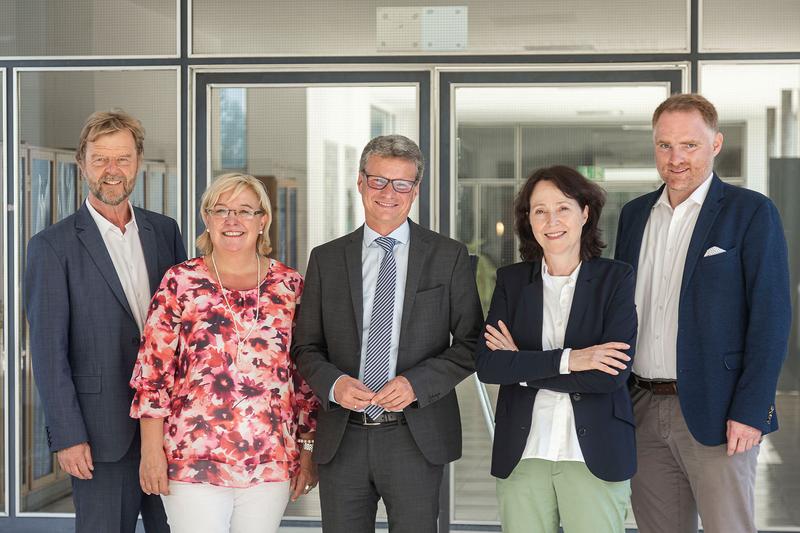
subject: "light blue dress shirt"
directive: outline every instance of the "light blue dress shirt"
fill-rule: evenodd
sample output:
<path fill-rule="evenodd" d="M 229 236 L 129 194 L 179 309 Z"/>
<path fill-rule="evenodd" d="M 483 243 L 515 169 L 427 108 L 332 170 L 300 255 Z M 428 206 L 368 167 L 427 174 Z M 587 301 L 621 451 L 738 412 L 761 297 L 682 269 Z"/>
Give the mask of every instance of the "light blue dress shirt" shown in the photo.
<path fill-rule="evenodd" d="M 365 224 L 363 233 L 362 250 L 362 283 L 363 325 L 359 371 L 359 380 L 363 382 L 364 371 L 374 296 L 380 265 L 384 255 L 383 249 L 375 241 L 381 235 Z M 392 331 L 389 355 L 389 380 L 395 378 L 399 345 L 399 339 L 407 274 L 410 234 L 410 228 L 408 220 L 386 236 L 397 240 L 393 250 L 396 266 L 396 279 Z M 335 401 L 334 394 L 335 382 L 329 393 L 329 401 Z"/>

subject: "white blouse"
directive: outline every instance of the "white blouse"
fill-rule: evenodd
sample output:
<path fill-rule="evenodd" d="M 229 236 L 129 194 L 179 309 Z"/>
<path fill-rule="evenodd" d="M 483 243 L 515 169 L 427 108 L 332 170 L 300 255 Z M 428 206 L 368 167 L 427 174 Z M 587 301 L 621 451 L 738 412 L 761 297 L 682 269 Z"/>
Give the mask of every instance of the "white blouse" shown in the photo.
<path fill-rule="evenodd" d="M 580 447 L 575 426 L 574 414 L 569 394 L 542 389 L 537 392 L 533 408 L 531 428 L 525 448 L 522 455 L 522 459 L 538 458 L 552 461 L 576 461 L 585 462 Z M 542 350 L 549 350 L 563 348 L 566 328 L 572 304 L 577 279 L 581 264 L 568 276 L 553 276 L 549 274 L 545 261 L 542 261 L 543 299 Z M 561 359 L 560 374 L 568 374 L 570 348 L 565 348 Z"/>

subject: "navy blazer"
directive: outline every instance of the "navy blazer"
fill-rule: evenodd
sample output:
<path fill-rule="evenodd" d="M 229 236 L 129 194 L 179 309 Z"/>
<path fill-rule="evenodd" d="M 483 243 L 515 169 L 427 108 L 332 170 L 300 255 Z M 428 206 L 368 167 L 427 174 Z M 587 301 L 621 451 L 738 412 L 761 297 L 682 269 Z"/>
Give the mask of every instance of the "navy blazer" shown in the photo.
<path fill-rule="evenodd" d="M 758 429 L 764 434 L 778 429 L 774 405 L 778 376 L 786 354 L 791 322 L 791 308 L 787 248 L 778 210 L 763 194 L 723 183 L 714 173 L 709 191 L 700 211 L 688 249 L 680 292 L 677 347 L 677 388 L 682 412 L 691 433 L 698 442 L 711 446 L 726 443 L 726 420 L 731 419 Z M 663 186 L 656 191 L 632 200 L 622 210 L 617 234 L 616 258 L 637 267 L 645 228 L 651 211 L 663 190 Z M 704 252 L 715 245 L 726 252 L 706 257 Z"/>
<path fill-rule="evenodd" d="M 34 235 L 28 243 L 25 279 L 25 305 L 30 328 L 29 340 L 36 383 L 44 408 L 49 449 L 56 451 L 84 442 L 90 443 L 94 461 L 111 462 L 121 459 L 130 447 L 139 423 L 128 416 L 134 391 L 128 386 L 140 344 L 140 334 L 113 264 L 96 223 L 84 203 L 76 213 Z M 168 217 L 133 207 L 147 269 L 151 294 L 157 289 L 165 270 L 187 258 L 177 223 Z"/>
<path fill-rule="evenodd" d="M 508 326 L 520 351 L 489 350 L 482 335 L 478 350 L 476 368 L 481 382 L 501 384 L 497 402 L 491 472 L 494 477 L 507 478 L 520 460 L 528 439 L 537 389 L 570 393 L 579 443 L 586 465 L 595 476 L 606 481 L 620 481 L 630 479 L 636 471 L 635 428 L 631 402 L 626 385 L 632 364 L 615 376 L 597 370 L 560 374 L 559 369 L 563 349 L 542 351 L 543 287 L 540 261 L 518 263 L 499 269 L 487 322 L 495 327 L 500 319 Z M 577 280 L 565 336 L 565 348 L 581 349 L 608 342 L 626 342 L 632 347 L 626 353 L 633 358 L 637 329 L 637 318 L 634 301 L 635 279 L 631 266 L 613 260 L 599 258 L 583 262 Z"/>

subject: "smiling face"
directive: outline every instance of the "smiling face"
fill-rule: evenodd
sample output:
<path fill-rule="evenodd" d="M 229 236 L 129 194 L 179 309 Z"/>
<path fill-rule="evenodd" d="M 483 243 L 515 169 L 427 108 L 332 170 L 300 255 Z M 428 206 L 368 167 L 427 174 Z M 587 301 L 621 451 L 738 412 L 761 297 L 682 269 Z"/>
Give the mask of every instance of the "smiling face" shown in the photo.
<path fill-rule="evenodd" d="M 713 130 L 707 125 L 698 110 L 665 112 L 659 117 L 654 127 L 655 160 L 658 172 L 668 189 L 669 199 L 673 207 L 678 205 L 690 196 L 694 190 L 708 178 L 712 171 L 715 156 L 720 152 L 723 140 L 722 134 Z"/>
<path fill-rule="evenodd" d="M 537 182 L 532 192 L 529 203 L 530 207 L 529 219 L 533 235 L 543 251 L 544 258 L 550 263 L 556 258 L 572 263 L 577 263 L 580 259 L 582 227 L 588 218 L 588 205 L 582 209 L 576 200 L 568 197 L 552 182 L 547 180 Z"/>
<path fill-rule="evenodd" d="M 259 215 L 249 220 L 231 213 L 224 218 L 205 213 L 202 216 L 207 227 L 215 254 L 255 254 L 259 231 L 266 227 L 268 220 L 268 215 L 264 214 Z M 262 210 L 258 196 L 250 187 L 245 187 L 234 197 L 234 189 L 221 194 L 217 202 L 208 208 L 212 210 L 223 209 L 257 211 Z"/>
<path fill-rule="evenodd" d="M 383 189 L 379 190 L 369 187 L 365 176 L 360 173 L 358 177 L 358 188 L 361 194 L 364 207 L 366 224 L 372 229 L 384 236 L 389 234 L 405 221 L 418 194 L 419 187 L 418 182 L 409 193 L 397 193 L 391 184 L 387 184 Z M 416 179 L 417 168 L 414 162 L 403 158 L 390 157 L 370 156 L 365 167 L 365 174 L 372 176 L 380 176 L 391 180 L 396 179 L 412 181 Z"/>
<path fill-rule="evenodd" d="M 133 135 L 127 129 L 100 136 L 93 141 L 87 143 L 85 156 L 81 164 L 81 170 L 91 193 L 89 200 L 97 207 L 97 202 L 111 206 L 116 206 L 128 199 L 134 188 L 139 165 L 139 160 Z"/>

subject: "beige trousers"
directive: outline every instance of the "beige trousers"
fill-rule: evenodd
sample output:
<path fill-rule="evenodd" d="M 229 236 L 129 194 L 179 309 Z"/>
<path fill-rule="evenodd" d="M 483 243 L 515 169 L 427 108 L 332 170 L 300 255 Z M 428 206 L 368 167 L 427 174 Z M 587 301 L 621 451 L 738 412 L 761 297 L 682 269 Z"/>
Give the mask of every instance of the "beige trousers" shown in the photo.
<path fill-rule="evenodd" d="M 745 453 L 727 457 L 726 445 L 705 446 L 697 442 L 690 433 L 683 417 L 677 395 L 657 395 L 635 387 L 632 392 L 636 424 L 638 470 L 632 481 L 632 507 L 640 533 L 696 533 L 698 529 L 698 513 L 705 533 L 755 533 L 754 508 L 754 491 L 758 446 Z"/>

